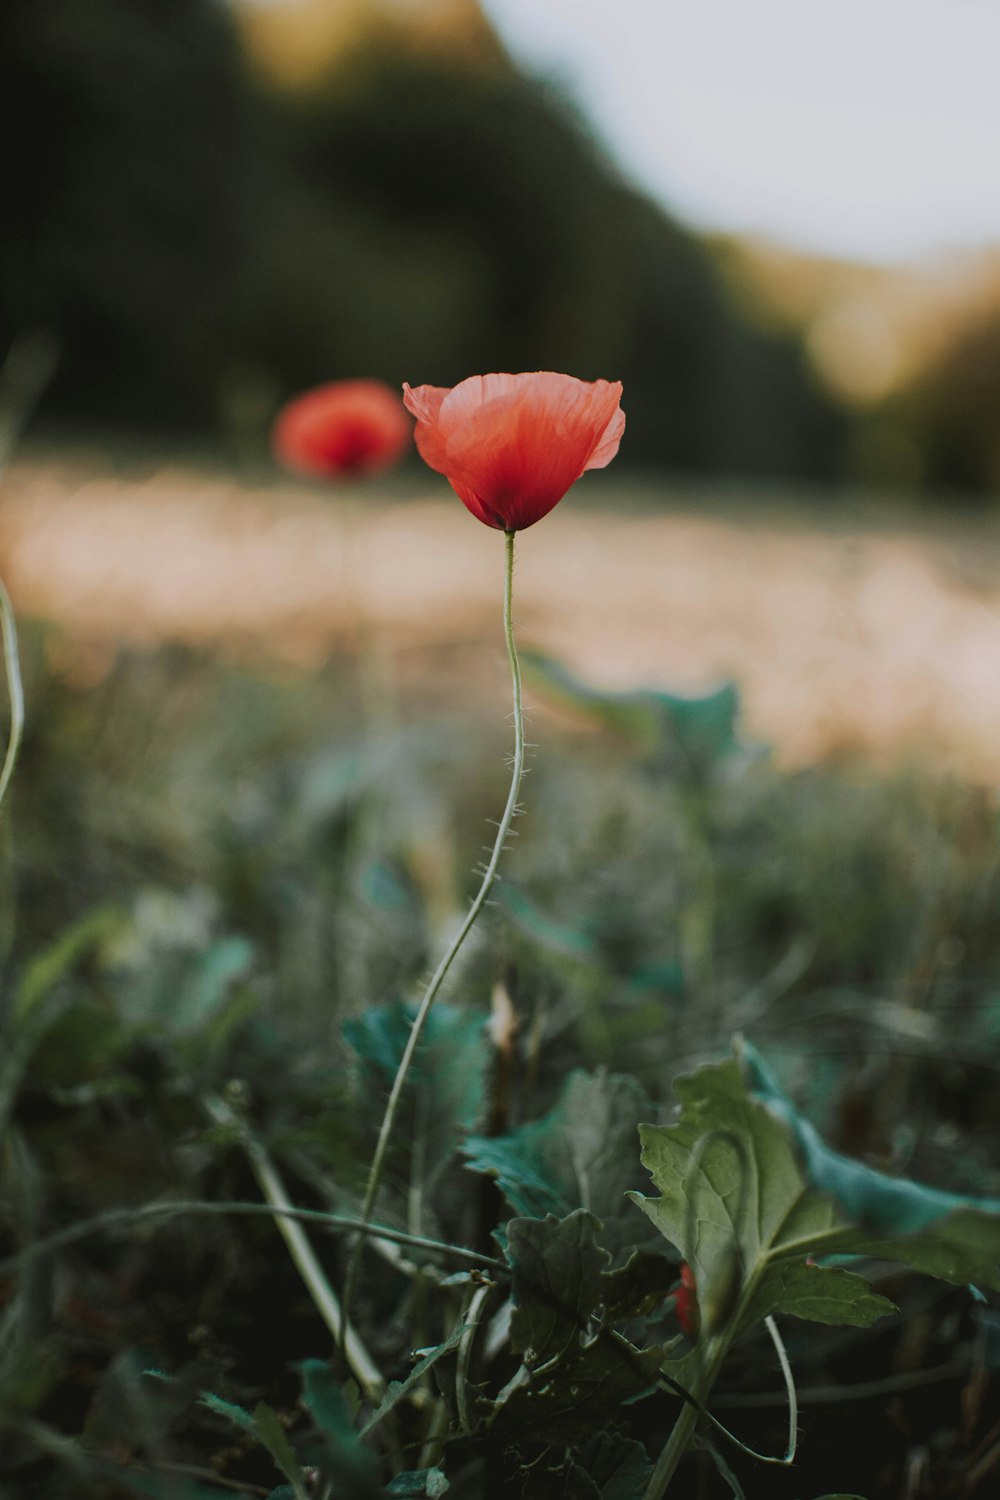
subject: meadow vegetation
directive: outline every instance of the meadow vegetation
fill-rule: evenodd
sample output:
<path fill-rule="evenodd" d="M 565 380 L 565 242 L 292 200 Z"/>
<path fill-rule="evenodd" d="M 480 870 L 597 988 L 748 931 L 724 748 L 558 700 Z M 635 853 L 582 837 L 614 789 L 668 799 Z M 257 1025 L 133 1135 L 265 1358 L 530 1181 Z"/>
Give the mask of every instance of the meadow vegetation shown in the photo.
<path fill-rule="evenodd" d="M 408 712 L 395 730 L 364 723 L 351 659 L 294 678 L 232 668 L 182 648 L 122 652 L 108 677 L 85 689 L 48 670 L 46 631 L 33 630 L 23 644 L 31 719 L 4 831 L 4 1196 L 2 1482 L 9 1495 L 98 1496 L 322 1495 L 418 1494 L 639 1497 L 681 1404 L 656 1385 L 655 1364 L 676 1337 L 679 1256 L 623 1194 L 652 1192 L 636 1130 L 671 1120 L 675 1079 L 730 1056 L 733 1033 L 747 1037 L 831 1146 L 883 1170 L 986 1199 L 1000 1197 L 996 1064 L 1000 848 L 994 795 L 935 777 L 815 768 L 784 775 L 742 737 L 735 697 L 608 699 L 539 659 L 533 689 L 575 699 L 579 729 L 545 735 L 496 896 L 453 974 L 412 1076 L 375 1217 L 403 1238 L 368 1249 L 354 1321 L 372 1366 L 344 1359 L 265 1205 L 277 1198 L 349 1221 L 304 1225 L 328 1286 L 341 1287 L 364 1178 L 413 997 L 468 895 L 489 808 L 502 799 L 505 736 L 476 719 Z M 800 1397 L 800 1449 L 792 1470 L 764 1467 L 711 1430 L 680 1471 L 682 1493 L 762 1496 L 987 1494 L 999 1455 L 992 1425 L 998 1326 L 982 1294 L 892 1266 L 874 1251 L 854 1265 L 903 1310 L 862 1330 L 780 1320 Z M 529 1256 L 564 1267 L 567 1248 L 530 1238 L 590 1221 L 600 1219 L 598 1263 L 619 1269 L 641 1251 L 641 1286 L 622 1283 L 618 1330 L 658 1354 L 631 1371 L 571 1372 L 556 1408 L 532 1409 L 516 1388 L 518 1317 L 561 1340 Z M 779 1456 L 787 1439 L 786 1394 L 773 1347 L 759 1328 L 738 1342 L 719 1375 L 711 1410 L 749 1446 Z M 520 1274 L 511 1334 L 506 1254 Z M 480 1264 L 421 1241 L 473 1251 Z M 197 1205 L 257 1205 L 209 1215 Z"/>

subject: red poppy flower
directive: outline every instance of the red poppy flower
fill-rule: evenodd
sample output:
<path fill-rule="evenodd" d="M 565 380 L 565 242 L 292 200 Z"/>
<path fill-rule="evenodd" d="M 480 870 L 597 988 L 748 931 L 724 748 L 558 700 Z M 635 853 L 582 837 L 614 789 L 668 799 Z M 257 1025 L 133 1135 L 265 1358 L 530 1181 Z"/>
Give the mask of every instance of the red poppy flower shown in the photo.
<path fill-rule="evenodd" d="M 290 400 L 278 413 L 272 431 L 272 447 L 277 460 L 290 470 L 307 476 L 325 478 L 347 477 L 378 472 L 390 467 L 401 457 L 410 440 L 411 426 L 398 395 L 388 386 L 374 379 L 356 379 L 326 383 Z"/>
<path fill-rule="evenodd" d="M 417 419 L 415 441 L 428 466 L 443 474 L 471 513 L 487 525 L 506 531 L 524 530 L 547 514 L 586 470 L 605 467 L 617 453 L 626 418 L 620 407 L 621 382 L 587 382 L 551 372 L 473 376 L 450 389 L 428 386 L 404 387 L 404 403 Z"/>
<path fill-rule="evenodd" d="M 696 1281 L 693 1271 L 687 1263 L 682 1263 L 680 1270 L 680 1284 L 668 1295 L 674 1302 L 677 1319 L 682 1332 L 690 1336 L 697 1333 L 700 1325 L 700 1313 L 698 1307 Z"/>

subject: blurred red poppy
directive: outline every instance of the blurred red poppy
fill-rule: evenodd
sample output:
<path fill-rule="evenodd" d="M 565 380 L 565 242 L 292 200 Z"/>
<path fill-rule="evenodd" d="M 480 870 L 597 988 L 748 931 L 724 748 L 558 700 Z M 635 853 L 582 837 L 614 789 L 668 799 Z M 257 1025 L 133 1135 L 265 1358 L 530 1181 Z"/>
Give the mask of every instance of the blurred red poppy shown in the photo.
<path fill-rule="evenodd" d="M 524 530 L 547 514 L 586 470 L 605 467 L 617 453 L 626 418 L 619 405 L 622 392 L 621 382 L 584 382 L 567 375 L 550 372 L 472 376 L 450 389 L 428 386 L 404 387 L 404 403 L 417 419 L 415 442 L 426 463 L 444 476 L 471 513 L 487 525 L 506 531 Z"/>
<path fill-rule="evenodd" d="M 410 442 L 411 424 L 399 398 L 389 386 L 374 379 L 354 379 L 326 383 L 291 399 L 279 412 L 272 428 L 272 449 L 280 464 L 297 473 L 318 478 L 350 477 L 384 471 L 400 458 Z"/>
<path fill-rule="evenodd" d="M 700 1315 L 697 1298 L 696 1278 L 688 1263 L 682 1263 L 680 1270 L 680 1283 L 669 1295 L 669 1299 L 674 1301 L 677 1319 L 682 1332 L 688 1335 L 696 1334 L 700 1326 Z"/>

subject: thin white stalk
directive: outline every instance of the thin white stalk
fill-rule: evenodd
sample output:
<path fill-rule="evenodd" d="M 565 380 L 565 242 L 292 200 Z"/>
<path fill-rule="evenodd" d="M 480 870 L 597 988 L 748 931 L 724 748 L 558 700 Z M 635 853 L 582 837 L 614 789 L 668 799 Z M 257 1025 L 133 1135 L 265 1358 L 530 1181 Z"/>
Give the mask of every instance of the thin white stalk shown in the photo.
<path fill-rule="evenodd" d="M 24 694 L 19 662 L 16 625 L 13 608 L 5 585 L 0 578 L 0 625 L 4 666 L 10 706 L 10 727 L 7 747 L 0 775 L 0 805 L 5 795 L 15 766 L 24 726 Z"/>

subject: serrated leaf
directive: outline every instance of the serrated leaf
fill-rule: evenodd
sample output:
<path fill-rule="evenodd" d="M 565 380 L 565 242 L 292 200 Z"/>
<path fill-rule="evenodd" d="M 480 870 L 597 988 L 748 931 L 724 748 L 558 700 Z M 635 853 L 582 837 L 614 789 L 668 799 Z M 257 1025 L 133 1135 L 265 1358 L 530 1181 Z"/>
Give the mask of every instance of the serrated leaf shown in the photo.
<path fill-rule="evenodd" d="M 258 1438 L 271 1455 L 279 1469 L 289 1481 L 293 1488 L 304 1495 L 306 1488 L 305 1477 L 285 1430 L 276 1412 L 264 1402 L 259 1402 L 253 1413 L 253 1425 Z"/>
<path fill-rule="evenodd" d="M 584 1473 L 602 1500 L 635 1500 L 642 1494 L 652 1470 L 652 1465 L 642 1444 L 619 1433 L 601 1433 L 592 1439 L 581 1449 L 571 1470 Z"/>
<path fill-rule="evenodd" d="M 491 1419 L 493 1430 L 558 1443 L 574 1443 L 582 1430 L 596 1431 L 611 1422 L 620 1403 L 646 1390 L 655 1382 L 664 1350 L 659 1347 L 640 1350 L 610 1327 L 603 1317 L 604 1275 L 611 1258 L 594 1240 L 599 1223 L 588 1213 L 579 1209 L 564 1219 L 514 1219 L 508 1225 L 507 1253 L 513 1273 L 510 1339 L 512 1348 L 523 1356 L 522 1380 L 511 1385 Z"/>
<path fill-rule="evenodd" d="M 744 1317 L 744 1326 L 751 1326 L 775 1312 L 793 1312 L 796 1317 L 832 1326 L 869 1327 L 881 1317 L 893 1314 L 898 1309 L 890 1300 L 872 1291 L 864 1277 L 850 1271 L 789 1259 L 776 1266 L 772 1274 L 765 1279 L 749 1302 Z"/>
<path fill-rule="evenodd" d="M 234 1403 L 228 1401 L 211 1392 L 202 1392 L 199 1398 L 199 1404 L 219 1415 L 223 1416 L 247 1433 L 257 1435 L 253 1416 L 245 1409 Z"/>
<path fill-rule="evenodd" d="M 858 1281 L 844 1282 L 830 1268 L 802 1265 L 807 1257 L 846 1253 L 893 1260 L 960 1285 L 974 1283 L 1000 1289 L 1000 1205 L 888 1177 L 832 1151 L 794 1109 L 755 1050 L 744 1044 L 743 1065 L 753 1089 L 751 1093 L 737 1063 L 710 1066 L 676 1084 L 682 1112 L 675 1126 L 642 1128 L 643 1158 L 662 1194 L 658 1200 L 634 1198 L 695 1269 L 703 1315 L 712 1323 L 729 1296 L 735 1256 L 740 1284 L 740 1328 L 774 1310 L 826 1322 L 836 1320 L 865 1326 L 890 1308 Z"/>
<path fill-rule="evenodd" d="M 631 1196 L 694 1269 L 703 1319 L 710 1327 L 729 1321 L 739 1308 L 733 1335 L 773 1311 L 865 1326 L 894 1308 L 870 1291 L 860 1276 L 846 1283 L 818 1267 L 804 1267 L 790 1275 L 782 1257 L 803 1261 L 843 1223 L 832 1200 L 810 1188 L 800 1170 L 792 1141 L 785 1127 L 747 1091 L 737 1064 L 729 1060 L 677 1081 L 675 1088 L 682 1109 L 677 1123 L 669 1127 L 641 1126 L 642 1158 L 662 1196 L 657 1199 Z"/>
<path fill-rule="evenodd" d="M 595 1234 L 599 1226 L 592 1214 L 579 1210 L 560 1220 L 550 1215 L 543 1220 L 515 1219 L 508 1223 L 507 1255 L 513 1269 L 513 1307 L 510 1326 L 511 1347 L 519 1354 L 530 1352 L 534 1363 L 542 1364 L 561 1355 L 570 1345 L 587 1333 L 603 1299 L 602 1273 L 610 1264 L 609 1255 L 596 1244 Z"/>
<path fill-rule="evenodd" d="M 569 1349 L 555 1367 L 517 1387 L 497 1410 L 490 1428 L 495 1433 L 522 1440 L 569 1444 L 579 1439 L 581 1431 L 594 1431 L 617 1419 L 622 1403 L 654 1387 L 663 1353 L 659 1348 L 639 1350 L 613 1331 L 605 1331 L 590 1344 Z"/>
<path fill-rule="evenodd" d="M 281 1473 L 290 1481 L 294 1495 L 304 1495 L 306 1488 L 305 1479 L 298 1460 L 280 1420 L 272 1408 L 263 1402 L 259 1402 L 252 1414 L 244 1408 L 209 1391 L 199 1393 L 198 1403 L 214 1413 L 224 1417 L 245 1432 L 255 1437 L 270 1454 Z M 172 1385 L 178 1383 L 158 1370 L 148 1369 L 143 1374 Z"/>
<path fill-rule="evenodd" d="M 464 1145 L 469 1169 L 494 1176 L 516 1214 L 539 1219 L 550 1213 L 561 1219 L 581 1206 L 594 1214 L 604 1225 L 599 1241 L 615 1254 L 633 1250 L 638 1238 L 636 1222 L 624 1195 L 639 1179 L 634 1143 L 637 1125 L 653 1111 L 646 1096 L 634 1079 L 601 1070 L 591 1075 L 580 1069 L 571 1073 L 554 1108 L 540 1120 L 500 1137 L 470 1137 Z"/>
<path fill-rule="evenodd" d="M 442 1358 L 456 1349 L 467 1327 L 464 1323 L 458 1325 L 444 1342 L 433 1349 L 416 1363 L 404 1381 L 391 1381 L 381 1402 L 361 1429 L 360 1436 L 364 1437 L 384 1418 L 409 1391 L 419 1384 L 425 1374 L 437 1364 Z"/>

